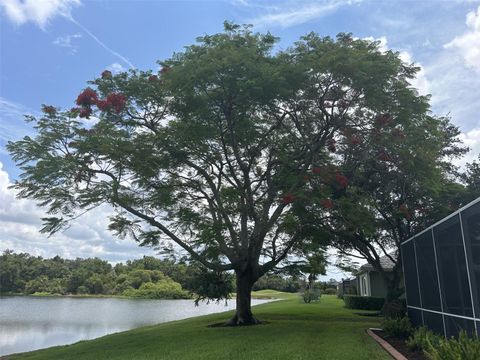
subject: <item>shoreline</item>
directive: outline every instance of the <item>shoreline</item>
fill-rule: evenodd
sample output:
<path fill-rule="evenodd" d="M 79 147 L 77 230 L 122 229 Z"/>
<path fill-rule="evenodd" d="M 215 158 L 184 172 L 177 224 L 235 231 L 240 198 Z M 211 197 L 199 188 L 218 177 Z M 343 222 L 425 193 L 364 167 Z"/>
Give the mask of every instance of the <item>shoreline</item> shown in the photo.
<path fill-rule="evenodd" d="M 15 356 L 18 354 L 24 354 L 59 347 L 71 346 L 80 342 L 93 341 L 103 338 L 103 337 L 137 330 L 154 326 L 161 326 L 187 320 L 190 321 L 196 321 L 206 316 L 219 315 L 234 311 L 234 309 L 230 308 L 225 309 L 222 307 L 215 312 L 195 314 L 191 316 L 177 318 L 164 321 L 160 320 L 157 322 L 119 330 L 117 330 L 93 337 L 89 337 L 58 344 L 54 344 L 41 347 L 35 349 L 23 350 L 0 355 L 1 360 L 10 358 L 10 356 Z M 252 307 L 269 303 L 281 299 L 264 298 L 260 299 L 256 299 L 262 301 L 257 304 L 252 304 Z M 153 300 L 162 301 L 169 300 L 173 301 L 177 300 L 186 301 L 191 301 L 193 307 L 195 307 L 192 299 L 139 299 L 142 300 Z M 68 298 L 79 298 L 79 296 L 71 296 L 62 295 L 58 296 L 40 296 L 39 298 L 43 297 Z M 19 296 L 13 295 L 8 297 L 36 298 L 36 296 L 24 295 L 26 296 Z M 229 305 L 234 307 L 234 303 L 231 298 L 229 301 Z M 106 299 L 108 297 L 102 296 L 104 297 L 96 297 L 96 298 L 102 298 Z M 122 299 L 131 300 L 131 298 L 122 297 L 124 298 Z M 208 305 L 204 300 L 203 305 Z M 216 305 L 223 305 L 221 302 Z M 109 299 L 113 299 L 116 297 L 111 297 Z M 95 297 L 87 297 L 88 298 L 95 298 Z M 139 298 L 132 298 L 136 300 Z M 2 296 L 6 298 L 8 296 Z"/>
<path fill-rule="evenodd" d="M 246 327 L 212 327 L 211 324 L 227 321 L 233 311 L 213 313 L 113 333 L 90 340 L 77 342 L 70 345 L 46 347 L 38 350 L 21 353 L 11 353 L 1 358 L 12 360 L 39 360 L 60 359 L 79 360 L 102 359 L 122 360 L 139 359 L 171 359 L 194 360 L 227 359 L 236 360 L 254 359 L 273 360 L 293 358 L 312 359 L 325 358 L 329 359 L 362 360 L 389 360 L 390 355 L 364 331 L 368 328 L 379 326 L 380 320 L 355 314 L 353 310 L 344 308 L 344 302 L 332 295 L 324 295 L 320 301 L 306 304 L 295 294 L 276 293 L 281 301 L 273 301 L 255 307 L 254 315 L 264 323 L 260 326 Z M 273 297 L 273 291 L 261 292 L 261 296 Z"/>

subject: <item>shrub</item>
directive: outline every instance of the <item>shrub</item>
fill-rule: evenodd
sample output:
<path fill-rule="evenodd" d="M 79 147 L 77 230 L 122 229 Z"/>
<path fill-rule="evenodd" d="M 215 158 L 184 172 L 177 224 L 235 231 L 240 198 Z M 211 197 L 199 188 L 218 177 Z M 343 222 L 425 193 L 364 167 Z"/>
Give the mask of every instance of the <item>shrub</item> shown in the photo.
<path fill-rule="evenodd" d="M 414 331 L 414 333 L 406 340 L 406 344 L 409 349 L 413 351 L 423 351 L 429 349 L 429 344 L 434 346 L 432 347 L 437 347 L 441 341 L 442 337 L 436 334 L 435 334 L 426 327 L 422 326 Z"/>
<path fill-rule="evenodd" d="M 345 307 L 352 309 L 371 310 L 381 310 L 381 309 L 385 301 L 385 298 L 351 295 L 344 295 Z"/>
<path fill-rule="evenodd" d="M 323 292 L 323 294 L 328 295 L 335 295 L 337 294 L 337 290 L 334 288 L 326 288 Z"/>
<path fill-rule="evenodd" d="M 436 345 L 430 341 L 428 341 L 427 349 L 424 352 L 427 358 L 431 360 L 476 360 L 480 359 L 480 341 L 478 337 L 469 338 L 466 332 L 462 330 L 459 335 L 458 339 L 454 338 L 447 340 L 443 339 L 439 339 L 439 341 Z"/>
<path fill-rule="evenodd" d="M 316 301 L 320 299 L 321 295 L 320 291 L 318 290 L 313 289 L 308 289 L 304 291 L 303 298 L 305 303 L 309 303 L 312 301 Z"/>
<path fill-rule="evenodd" d="M 76 291 L 77 294 L 82 295 L 88 294 L 88 288 L 85 286 L 82 285 L 78 287 Z"/>
<path fill-rule="evenodd" d="M 401 300 L 397 299 L 398 300 L 393 300 L 384 304 L 381 311 L 383 315 L 387 318 L 401 318 L 405 316 L 406 314 L 406 304 L 405 300 Z"/>
<path fill-rule="evenodd" d="M 388 318 L 383 321 L 382 325 L 384 333 L 387 337 L 398 338 L 407 338 L 413 334 L 413 328 L 407 316 L 402 318 Z"/>
<path fill-rule="evenodd" d="M 190 298 L 188 292 L 182 289 L 181 285 L 177 283 L 172 280 L 164 280 L 156 283 L 148 282 L 143 284 L 137 289 L 130 288 L 126 289 L 123 293 L 124 296 L 143 298 L 156 299 L 181 299 Z"/>

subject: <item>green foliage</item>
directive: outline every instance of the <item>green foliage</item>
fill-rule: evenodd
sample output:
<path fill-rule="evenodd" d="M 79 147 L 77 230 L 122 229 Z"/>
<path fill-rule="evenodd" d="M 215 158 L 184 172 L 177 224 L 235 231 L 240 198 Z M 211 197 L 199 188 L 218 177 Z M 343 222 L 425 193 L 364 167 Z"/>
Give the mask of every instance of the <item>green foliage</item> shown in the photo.
<path fill-rule="evenodd" d="M 155 283 L 151 282 L 147 282 L 143 284 L 137 289 L 130 288 L 123 291 L 122 295 L 130 297 L 146 298 L 151 299 L 186 299 L 191 297 L 188 292 L 182 289 L 181 285 L 177 283 L 170 279 L 164 279 Z"/>
<path fill-rule="evenodd" d="M 405 300 L 395 299 L 396 300 L 386 301 L 381 310 L 383 315 L 387 318 L 401 318 L 405 316 L 406 316 L 406 302 Z"/>
<path fill-rule="evenodd" d="M 476 360 L 480 359 L 480 341 L 477 336 L 471 337 L 468 336 L 465 330 L 462 330 L 459 335 L 458 339 L 454 338 L 446 339 L 441 338 L 436 341 L 433 341 L 428 338 L 426 350 L 424 348 L 424 353 L 429 360 Z"/>
<path fill-rule="evenodd" d="M 385 302 L 385 298 L 366 296 L 348 295 L 344 295 L 343 299 L 345 303 L 346 308 L 354 309 L 371 310 L 381 310 L 381 309 Z"/>
<path fill-rule="evenodd" d="M 209 301 L 211 300 L 218 301 L 230 299 L 232 292 L 235 292 L 234 277 L 230 274 L 211 271 L 202 267 L 198 267 L 190 281 L 189 287 L 195 295 L 195 302 L 198 306 L 199 301 L 205 300 Z"/>
<path fill-rule="evenodd" d="M 266 274 L 256 281 L 253 287 L 254 291 L 270 289 L 285 292 L 290 292 L 294 293 L 299 291 L 304 285 L 304 282 L 299 278 L 295 276 L 291 276 L 283 277 L 279 275 L 273 274 Z"/>
<path fill-rule="evenodd" d="M 114 295 L 123 295 L 139 297 L 160 298 L 163 294 L 168 298 L 190 298 L 189 294 L 181 286 L 191 286 L 193 282 L 191 273 L 195 271 L 193 266 L 178 264 L 170 260 L 162 260 L 149 257 L 117 264 L 114 268 L 107 262 L 99 259 L 78 259 L 73 260 L 63 259 L 57 256 L 51 259 L 44 259 L 40 257 L 34 257 L 25 253 L 17 254 L 7 249 L 0 257 L 0 294 L 14 293 L 27 294 L 43 294 Z M 174 280 L 164 274 L 162 270 L 174 275 L 180 282 Z M 146 288 L 144 284 L 149 284 Z"/>
<path fill-rule="evenodd" d="M 388 337 L 405 339 L 412 335 L 414 330 L 412 326 L 408 317 L 401 318 L 387 318 L 383 320 L 382 324 L 382 328 L 386 336 Z"/>
<path fill-rule="evenodd" d="M 323 294 L 328 295 L 335 295 L 337 294 L 337 290 L 334 288 L 325 288 L 327 289 L 323 290 Z"/>
<path fill-rule="evenodd" d="M 313 289 L 315 288 L 311 289 L 306 289 L 303 294 L 303 299 L 305 303 L 309 303 L 313 301 L 317 301 L 319 300 L 321 296 L 321 292 L 317 289 Z"/>
<path fill-rule="evenodd" d="M 416 329 L 410 337 L 405 342 L 408 348 L 413 351 L 422 351 L 427 350 L 431 347 L 436 348 L 438 347 L 443 337 L 434 333 L 424 326 L 423 326 Z"/>

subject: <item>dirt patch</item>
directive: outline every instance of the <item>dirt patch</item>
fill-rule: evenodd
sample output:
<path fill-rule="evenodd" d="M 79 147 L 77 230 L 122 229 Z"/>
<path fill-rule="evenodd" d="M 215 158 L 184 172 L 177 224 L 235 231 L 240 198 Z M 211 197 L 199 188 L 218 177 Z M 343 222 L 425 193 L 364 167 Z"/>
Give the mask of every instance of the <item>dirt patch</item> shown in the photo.
<path fill-rule="evenodd" d="M 260 325 L 266 325 L 270 323 L 269 321 L 260 321 L 256 324 L 240 325 L 233 325 L 226 323 L 228 322 L 223 322 L 215 323 L 207 325 L 207 327 L 211 328 L 222 327 L 231 327 L 229 328 L 236 327 L 257 326 Z"/>
<path fill-rule="evenodd" d="M 423 352 L 419 351 L 412 351 L 409 349 L 407 347 L 404 339 L 397 338 L 387 337 L 383 331 L 377 330 L 372 330 L 374 333 L 386 341 L 405 357 L 410 360 L 427 360 Z"/>
<path fill-rule="evenodd" d="M 377 312 L 356 312 L 353 314 L 357 315 L 369 317 L 381 317 L 382 315 L 383 314 L 379 311 Z"/>

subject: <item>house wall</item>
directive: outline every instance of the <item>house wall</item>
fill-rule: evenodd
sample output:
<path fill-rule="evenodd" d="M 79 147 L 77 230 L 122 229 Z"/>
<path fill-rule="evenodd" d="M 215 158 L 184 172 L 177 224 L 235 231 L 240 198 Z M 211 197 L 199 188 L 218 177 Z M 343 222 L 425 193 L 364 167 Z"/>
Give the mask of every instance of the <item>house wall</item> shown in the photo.
<path fill-rule="evenodd" d="M 371 296 L 376 297 L 386 297 L 387 293 L 387 289 L 383 279 L 380 273 L 375 271 L 371 271 L 369 272 L 370 278 L 370 290 Z"/>
<path fill-rule="evenodd" d="M 383 278 L 380 273 L 376 271 L 370 270 L 370 271 L 359 274 L 357 278 L 359 293 L 359 295 L 364 296 L 382 297 L 386 297 L 387 293 L 387 288 Z M 363 287 L 366 283 L 367 288 L 366 291 Z M 365 281 L 362 280 L 364 277 Z"/>

